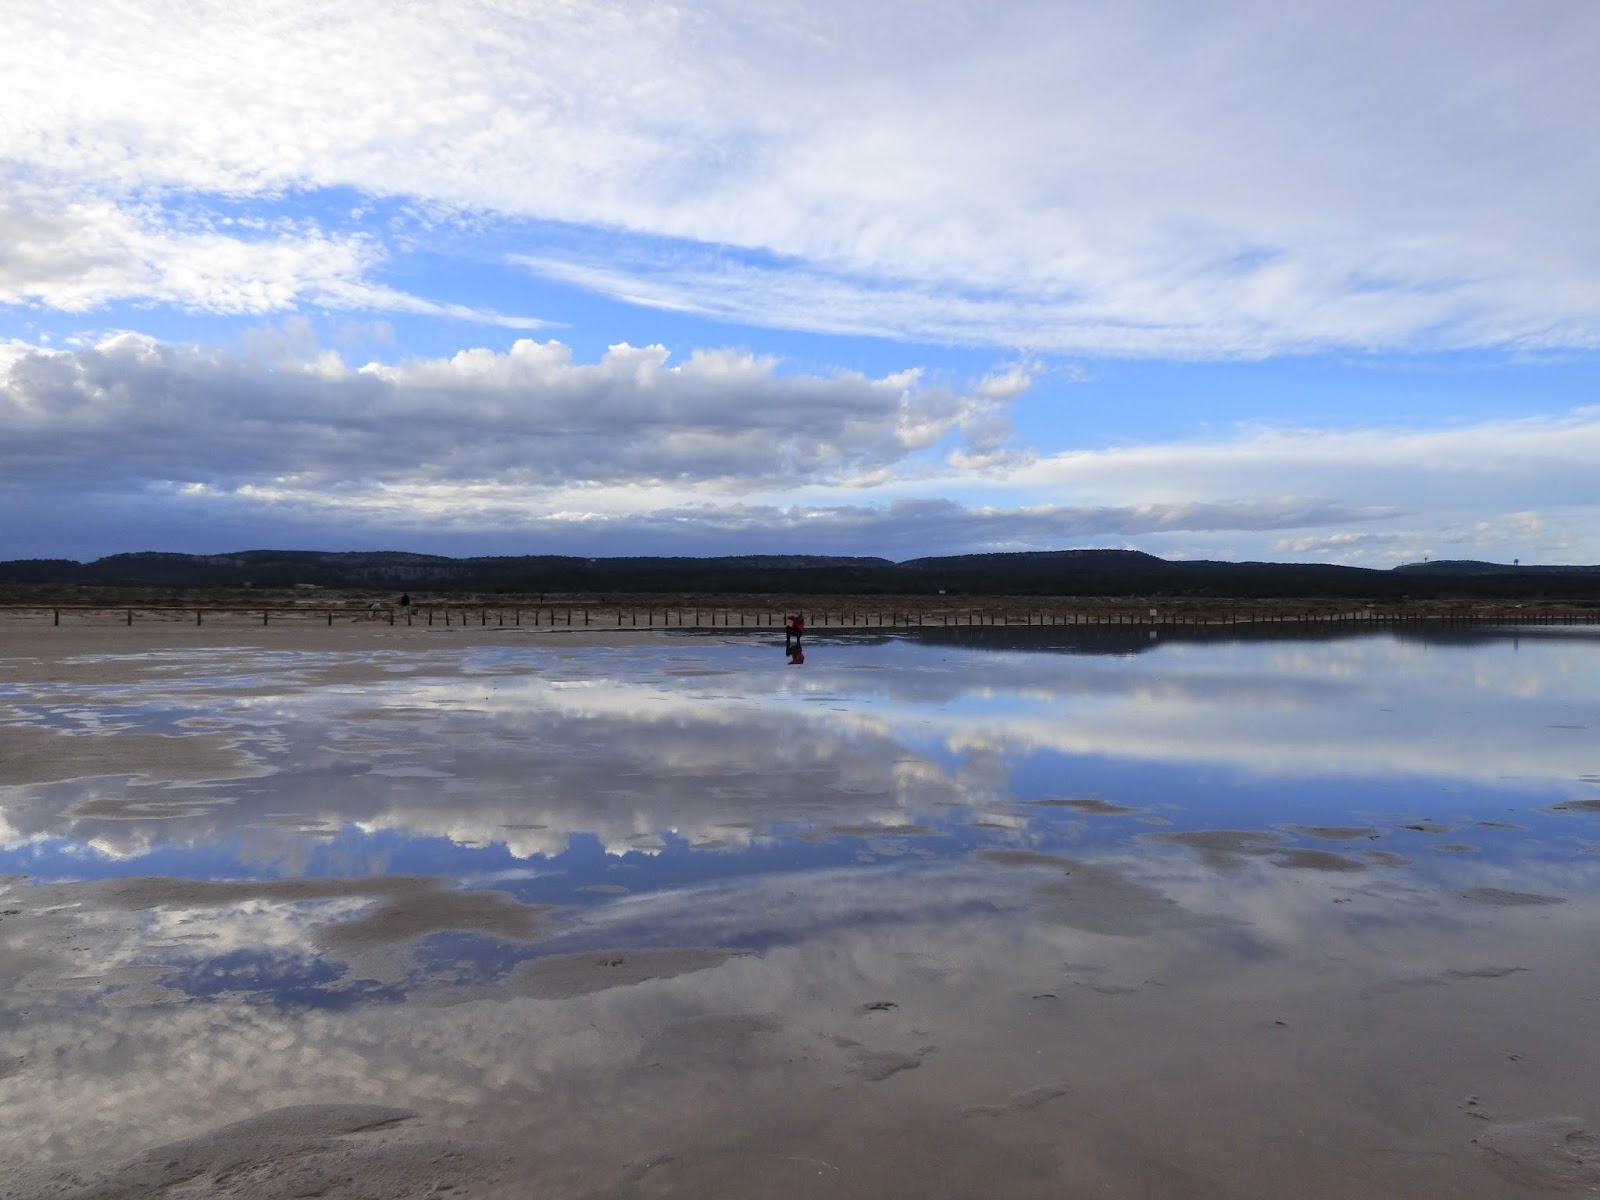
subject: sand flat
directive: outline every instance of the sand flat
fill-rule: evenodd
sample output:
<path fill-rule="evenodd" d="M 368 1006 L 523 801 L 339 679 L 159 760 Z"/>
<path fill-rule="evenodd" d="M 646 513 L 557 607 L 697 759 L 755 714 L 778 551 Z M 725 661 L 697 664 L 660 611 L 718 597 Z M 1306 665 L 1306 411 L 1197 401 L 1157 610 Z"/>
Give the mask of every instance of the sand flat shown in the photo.
<path fill-rule="evenodd" d="M 1530 699 L 1484 687 L 1458 704 L 1473 646 L 1396 659 L 1381 644 L 1297 642 L 1365 687 L 1412 688 L 1432 723 L 1477 721 L 1475 760 L 1421 759 L 1413 742 L 1367 725 L 1364 693 L 1298 692 L 1309 728 L 1342 730 L 1345 758 L 1374 765 L 1370 781 L 1278 754 L 1297 726 L 1260 727 L 1281 688 L 1270 645 L 1197 641 L 1182 657 L 989 654 L 955 639 L 819 638 L 802 674 L 758 637 L 406 629 L 351 627 L 35 629 L 0 646 L 14 723 L 0 728 L 0 980 L 0 1198 L 662 1196 L 1123 1198 L 1585 1195 L 1594 1185 L 1592 942 L 1600 885 L 1571 836 L 1583 814 L 1548 812 L 1550 778 L 1578 773 L 1553 741 L 1545 776 L 1522 759 L 1548 715 L 1494 740 Z M 1468 854 L 1404 855 L 1365 847 L 1406 824 L 1459 825 L 1454 775 L 1408 790 L 1405 816 L 1371 818 L 1393 807 L 1391 777 L 1461 769 L 1491 777 L 1524 828 Z M 1015 791 L 1038 796 L 1157 796 L 1165 829 L 1149 834 L 1098 799 L 1030 806 Z M 1554 706 L 1600 707 L 1567 661 L 1551 656 L 1540 676 Z M 1192 791 L 1193 762 L 1226 763 Z"/>

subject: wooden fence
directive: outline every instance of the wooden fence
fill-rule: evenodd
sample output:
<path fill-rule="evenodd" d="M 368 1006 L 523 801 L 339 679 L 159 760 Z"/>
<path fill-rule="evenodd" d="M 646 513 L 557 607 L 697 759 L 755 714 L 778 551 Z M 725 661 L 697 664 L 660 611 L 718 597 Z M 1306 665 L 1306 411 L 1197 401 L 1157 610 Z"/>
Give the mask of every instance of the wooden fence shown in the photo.
<path fill-rule="evenodd" d="M 786 621 L 784 612 L 710 608 L 662 608 L 463 605 L 379 606 L 314 606 L 32 605 L 0 604 L 0 621 L 7 615 L 49 614 L 55 627 L 64 619 L 110 618 L 132 626 L 137 618 L 188 621 L 203 627 L 206 617 L 297 624 L 351 622 L 456 627 L 541 627 L 611 629 L 725 629 L 782 630 Z M 1589 624 L 1600 620 L 1600 610 L 1589 612 L 1530 613 L 1517 610 L 1462 614 L 1358 609 L 1342 612 L 1187 612 L 1154 608 L 1133 610 L 1045 611 L 1004 612 L 961 609 L 850 609 L 807 613 L 807 633 L 825 630 L 993 627 L 1158 626 L 1209 626 L 1283 624 L 1383 625 L 1516 623 L 1523 624 Z"/>

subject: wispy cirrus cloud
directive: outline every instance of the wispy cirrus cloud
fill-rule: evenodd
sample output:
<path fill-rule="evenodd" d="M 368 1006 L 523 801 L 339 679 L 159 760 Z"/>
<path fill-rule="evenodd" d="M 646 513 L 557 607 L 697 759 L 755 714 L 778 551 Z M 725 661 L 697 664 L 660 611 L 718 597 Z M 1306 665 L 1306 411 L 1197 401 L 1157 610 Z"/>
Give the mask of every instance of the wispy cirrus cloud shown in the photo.
<path fill-rule="evenodd" d="M 1290 491 L 1372 497 L 1376 502 L 1411 506 L 1468 508 L 1491 497 L 1528 506 L 1589 505 L 1593 499 L 1592 465 L 1600 454 L 1600 407 L 1582 407 L 1560 414 L 1486 420 L 1447 428 L 1378 426 L 1356 429 L 1244 429 L 1226 438 L 1183 440 L 1039 456 L 1019 466 L 1012 479 L 1020 486 L 1076 488 L 1109 498 L 1163 500 L 1281 493 Z"/>
<path fill-rule="evenodd" d="M 420 297 L 373 280 L 387 253 L 379 239 L 366 233 L 330 233 L 312 220 L 214 218 L 202 213 L 175 213 L 158 204 L 106 198 L 80 188 L 54 190 L 34 185 L 0 190 L 0 304 L 37 307 L 82 314 L 119 301 L 166 304 L 182 310 L 225 315 L 260 315 L 284 312 L 302 306 L 412 313 L 517 328 L 541 328 L 551 322 Z"/>
<path fill-rule="evenodd" d="M 999 8 L 963 3 L 737 5 L 725 0 L 652 8 L 604 1 L 512 11 L 478 0 L 378 12 L 348 0 L 309 6 L 180 6 L 174 0 L 137 9 L 91 3 L 63 41 L 53 7 L 15 5 L 0 63 L 9 95 L 0 156 L 35 178 L 93 190 L 111 205 L 154 189 L 170 199 L 226 194 L 281 211 L 301 191 L 341 187 L 469 218 L 487 244 L 561 279 L 642 303 L 774 326 L 1099 353 L 1193 357 L 1255 356 L 1328 347 L 1597 346 L 1600 335 L 1600 242 L 1589 219 L 1600 161 L 1585 115 L 1600 106 L 1600 88 L 1581 48 L 1600 38 L 1600 14 L 1585 5 L 1545 6 L 1535 18 L 1491 0 L 1210 7 L 1152 0 L 1100 10 L 1031 0 Z M 559 223 L 586 236 L 570 245 L 529 221 Z M 93 293 L 64 283 L 41 302 Z"/>

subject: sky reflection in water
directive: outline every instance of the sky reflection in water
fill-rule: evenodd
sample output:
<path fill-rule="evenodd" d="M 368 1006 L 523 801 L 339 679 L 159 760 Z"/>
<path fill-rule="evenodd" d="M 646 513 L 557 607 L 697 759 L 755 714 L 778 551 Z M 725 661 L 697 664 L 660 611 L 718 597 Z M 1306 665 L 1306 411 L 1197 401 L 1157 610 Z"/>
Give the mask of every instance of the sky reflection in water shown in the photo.
<path fill-rule="evenodd" d="M 99 658 L 15 659 L 0 695 L 0 997 L 0 1161 L 45 1162 L 138 1195 L 130 1154 L 287 1105 L 402 1104 L 422 1123 L 522 1157 L 506 1194 L 800 1195 L 771 1172 L 778 1161 L 838 1195 L 1056 1195 L 1100 1181 L 1105 1195 L 1224 1195 L 1248 1174 L 1257 1194 L 1506 1196 L 1472 1141 L 1493 1122 L 1587 1112 L 1594 1074 L 1592 932 L 1600 913 L 1600 629 L 1322 634 L 1297 630 L 964 630 L 918 636 L 817 635 L 795 670 L 777 638 L 679 635 L 605 647 L 509 632 L 504 643 L 377 631 L 353 649 L 177 648 Z"/>
<path fill-rule="evenodd" d="M 1225 867 L 1241 855 L 1368 878 L 1402 869 L 1412 883 L 1519 874 L 1534 864 L 1559 866 L 1577 887 L 1593 882 L 1600 842 L 1597 817 L 1551 806 L 1600 797 L 1600 635 L 1588 628 L 1323 637 L 1138 630 L 969 630 L 933 635 L 811 637 L 806 668 L 789 670 L 772 640 L 674 636 L 654 645 L 577 649 L 554 640 L 361 656 L 253 651 L 178 651 L 147 655 L 137 684 L 5 687 L 5 721 L 84 735 L 226 733 L 260 765 L 247 777 L 175 784 L 153 777 L 103 777 L 6 788 L 0 870 L 43 883 L 157 875 L 206 880 L 425 875 L 559 909 L 554 930 L 532 944 L 449 930 L 425 940 L 410 973 L 483 982 L 528 957 L 608 944 L 689 945 L 711 936 L 757 950 L 809 934 L 751 911 L 738 921 L 693 919 L 646 897 L 772 876 L 803 890 L 843 872 L 896 871 L 909 881 L 990 847 L 1157 862 L 1193 852 L 1170 835 L 1205 829 L 1271 831 L 1281 840 L 1199 851 Z M 398 997 L 403 978 L 366 984 L 280 931 L 281 945 L 173 952 L 160 984 L 197 998 L 242 992 L 271 1003 L 339 1004 Z M 1006 906 L 1004 898 L 950 893 L 950 914 Z M 832 912 L 831 925 L 893 920 L 895 913 L 870 908 Z"/>

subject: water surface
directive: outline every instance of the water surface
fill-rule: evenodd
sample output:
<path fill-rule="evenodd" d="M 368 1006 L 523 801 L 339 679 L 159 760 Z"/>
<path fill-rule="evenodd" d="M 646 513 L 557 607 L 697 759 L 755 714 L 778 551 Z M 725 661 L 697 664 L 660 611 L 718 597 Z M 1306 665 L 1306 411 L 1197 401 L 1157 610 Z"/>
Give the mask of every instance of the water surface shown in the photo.
<path fill-rule="evenodd" d="M 1543 627 L 1315 636 L 1295 631 L 983 629 L 813 637 L 798 669 L 771 638 L 682 634 L 606 646 L 510 632 L 501 642 L 375 636 L 367 646 L 184 645 L 18 660 L 0 683 L 0 1076 L 0 1153 L 44 1175 L 163 1194 L 128 1156 L 288 1105 L 327 1105 L 317 1153 L 278 1140 L 266 1166 L 221 1175 L 253 1196 L 339 1150 L 374 1181 L 430 1138 L 451 1140 L 439 1170 L 465 1194 L 704 1195 L 1522 1196 L 1600 1186 L 1594 1093 L 1600 989 L 1593 950 L 1600 846 L 1600 630 Z M 401 1106 L 410 1124 L 349 1117 L 361 1105 Z"/>

